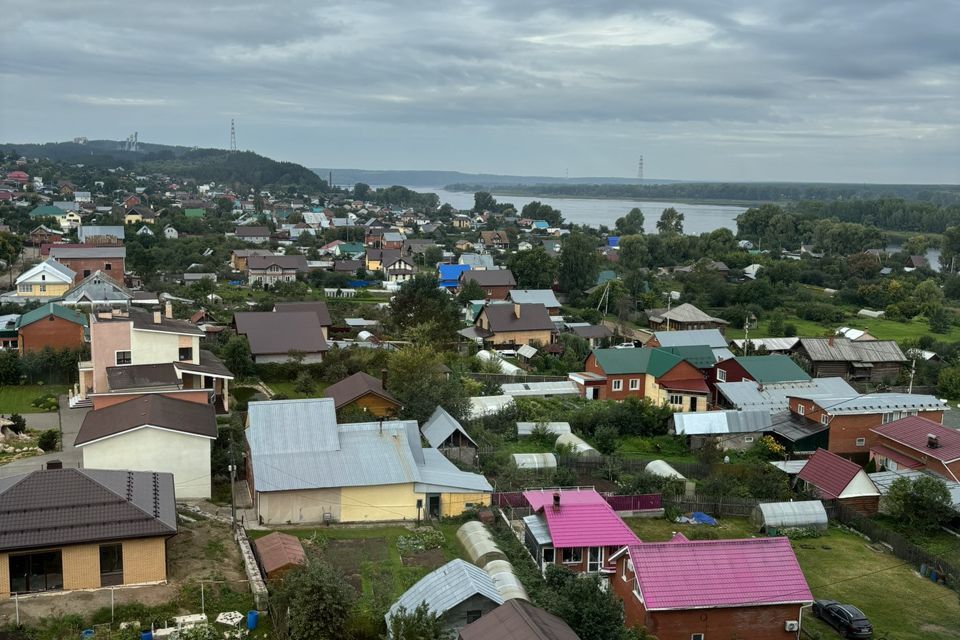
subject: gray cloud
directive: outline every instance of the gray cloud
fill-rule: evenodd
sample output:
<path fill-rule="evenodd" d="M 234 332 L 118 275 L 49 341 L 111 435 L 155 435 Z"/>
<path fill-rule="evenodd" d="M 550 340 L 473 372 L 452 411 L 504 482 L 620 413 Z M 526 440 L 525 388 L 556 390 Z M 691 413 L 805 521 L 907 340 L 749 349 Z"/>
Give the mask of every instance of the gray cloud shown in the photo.
<path fill-rule="evenodd" d="M 237 118 L 241 146 L 311 165 L 393 168 L 445 168 L 475 171 L 629 176 L 639 154 L 645 155 L 648 176 L 701 179 L 957 182 L 960 166 L 960 5 L 947 0 L 925 2 L 737 0 L 725 3 L 685 0 L 638 3 L 609 0 L 452 1 L 440 5 L 411 1 L 234 1 L 138 3 L 107 0 L 38 0 L 29 11 L 5 11 L 11 23 L 0 43 L 3 58 L 0 139 L 15 141 L 67 139 L 77 135 L 120 138 L 135 130 L 152 142 L 225 146 L 229 118 Z"/>

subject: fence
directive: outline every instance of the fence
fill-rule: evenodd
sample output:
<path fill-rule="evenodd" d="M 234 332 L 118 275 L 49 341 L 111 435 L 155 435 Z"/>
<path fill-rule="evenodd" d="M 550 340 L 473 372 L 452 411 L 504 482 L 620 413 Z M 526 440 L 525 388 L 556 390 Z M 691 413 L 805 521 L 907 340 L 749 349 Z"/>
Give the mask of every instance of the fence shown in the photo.
<path fill-rule="evenodd" d="M 529 383 L 532 382 L 565 382 L 569 378 L 562 376 L 523 374 L 512 375 L 507 374 L 472 372 L 463 372 L 464 376 L 479 382 L 492 382 L 498 384 Z"/>
<path fill-rule="evenodd" d="M 716 517 L 750 517 L 755 507 L 759 504 L 758 500 L 746 498 L 715 496 L 705 496 L 697 494 L 686 495 L 682 494 L 668 494 L 663 497 L 664 506 L 674 508 L 684 513 L 699 511 L 707 513 Z"/>
<path fill-rule="evenodd" d="M 558 464 L 572 469 L 579 474 L 594 475 L 601 469 L 618 468 L 622 473 L 633 474 L 641 472 L 654 459 L 628 458 L 616 456 L 601 456 L 597 458 L 587 458 L 576 456 L 563 456 L 558 459 Z M 689 462 L 668 462 L 672 467 L 687 478 L 701 479 L 710 476 L 713 471 L 712 465 Z M 731 468 L 734 465 L 722 465 Z"/>

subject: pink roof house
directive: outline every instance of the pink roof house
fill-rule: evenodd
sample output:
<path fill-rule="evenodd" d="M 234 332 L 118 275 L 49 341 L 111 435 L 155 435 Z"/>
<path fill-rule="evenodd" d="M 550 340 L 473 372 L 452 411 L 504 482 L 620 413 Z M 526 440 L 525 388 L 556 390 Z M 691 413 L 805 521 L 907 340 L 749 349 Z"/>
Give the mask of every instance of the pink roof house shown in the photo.
<path fill-rule="evenodd" d="M 562 565 L 575 572 L 612 572 L 611 557 L 616 550 L 628 545 L 640 543 L 636 535 L 621 519 L 601 495 L 592 489 L 548 489 L 527 491 L 522 494 L 535 513 L 524 518 L 525 544 L 543 572 L 549 564 Z"/>
<path fill-rule="evenodd" d="M 688 640 L 700 633 L 705 637 L 740 637 L 760 640 L 796 637 L 801 619 L 801 607 L 813 601 L 811 593 L 788 538 L 782 537 L 724 540 L 690 541 L 680 533 L 668 542 L 631 544 L 614 554 L 616 575 L 611 578 L 612 590 L 624 601 L 626 622 L 630 626 L 642 626 L 660 640 Z"/>

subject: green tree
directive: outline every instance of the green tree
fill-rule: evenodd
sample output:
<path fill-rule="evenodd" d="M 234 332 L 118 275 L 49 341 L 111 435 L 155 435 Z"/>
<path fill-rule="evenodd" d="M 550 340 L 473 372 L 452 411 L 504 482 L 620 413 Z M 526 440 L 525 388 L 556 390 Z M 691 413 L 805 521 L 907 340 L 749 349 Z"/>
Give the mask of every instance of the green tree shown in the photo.
<path fill-rule="evenodd" d="M 359 182 L 354 185 L 353 192 L 353 198 L 356 200 L 368 201 L 371 197 L 372 191 L 369 185 Z"/>
<path fill-rule="evenodd" d="M 960 227 L 952 226 L 945 229 L 941 241 L 941 246 L 940 264 L 943 271 L 951 275 L 956 273 L 960 268 L 955 259 L 960 253 Z"/>
<path fill-rule="evenodd" d="M 927 310 L 929 328 L 933 333 L 945 334 L 949 332 L 953 322 L 953 318 L 951 312 L 943 306 L 937 306 Z"/>
<path fill-rule="evenodd" d="M 937 380 L 938 393 L 943 397 L 955 400 L 960 398 L 960 368 L 956 367 L 944 367 L 939 372 Z"/>
<path fill-rule="evenodd" d="M 0 351 L 0 386 L 12 385 L 11 386 L 20 384 L 22 375 L 19 355 L 16 350 L 6 349 Z"/>
<path fill-rule="evenodd" d="M 663 211 L 656 225 L 659 234 L 666 235 L 678 235 L 683 233 L 683 227 L 684 215 L 671 207 Z"/>
<path fill-rule="evenodd" d="M 623 602 L 608 589 L 601 588 L 601 578 L 595 574 L 579 576 L 567 569 L 556 565 L 549 565 L 546 574 L 546 582 L 548 590 L 543 597 L 545 608 L 565 621 L 581 640 L 617 640 L 634 637 L 631 631 L 624 627 Z"/>
<path fill-rule="evenodd" d="M 439 246 L 429 246 L 424 250 L 423 259 L 424 264 L 431 267 L 436 265 L 443 260 L 443 249 Z"/>
<path fill-rule="evenodd" d="M 234 335 L 230 337 L 223 349 L 222 354 L 224 364 L 237 378 L 245 378 L 253 375 L 255 369 L 251 351 L 246 337 Z"/>
<path fill-rule="evenodd" d="M 552 287 L 557 270 L 557 261 L 551 256 L 546 251 L 541 245 L 529 250 L 516 252 L 509 257 L 507 265 L 514 275 L 518 288 L 527 289 L 548 289 Z"/>
<path fill-rule="evenodd" d="M 644 233 L 644 215 L 640 208 L 634 207 L 625 216 L 618 218 L 615 222 L 615 229 L 620 236 L 636 235 Z"/>
<path fill-rule="evenodd" d="M 348 626 L 356 594 L 350 584 L 335 570 L 324 562 L 315 559 L 306 565 L 298 567 L 285 574 L 283 581 L 274 587 L 270 602 L 271 619 L 282 636 L 292 640 L 339 640 L 348 636 Z"/>
<path fill-rule="evenodd" d="M 485 299 L 486 295 L 485 291 L 477 281 L 469 278 L 462 287 L 457 295 L 457 299 L 460 304 L 466 305 L 472 300 L 481 300 Z"/>
<path fill-rule="evenodd" d="M 403 348 L 391 354 L 388 365 L 387 389 L 402 405 L 399 417 L 425 422 L 437 407 L 441 406 L 457 419 L 462 419 L 466 416 L 469 402 L 467 394 L 458 377 L 449 374 L 435 349 L 428 346 L 414 346 Z"/>
<path fill-rule="evenodd" d="M 310 395 L 315 391 L 316 387 L 315 381 L 308 370 L 301 370 L 296 377 L 294 387 L 297 392 L 306 395 Z"/>
<path fill-rule="evenodd" d="M 568 235 L 563 243 L 558 268 L 558 283 L 561 290 L 565 291 L 574 303 L 578 302 L 582 297 L 585 290 L 595 284 L 599 266 L 599 257 L 596 250 L 596 242 L 589 236 L 579 232 Z"/>
<path fill-rule="evenodd" d="M 620 258 L 620 264 L 626 269 L 632 271 L 636 271 L 647 267 L 650 260 L 650 255 L 647 244 L 647 237 L 640 235 L 627 235 L 620 238 L 619 248 Z"/>
<path fill-rule="evenodd" d="M 449 636 L 439 615 L 431 612 L 425 602 L 421 602 L 413 611 L 407 611 L 402 605 L 390 619 L 388 627 L 388 637 L 392 640 L 443 640 Z"/>
<path fill-rule="evenodd" d="M 493 195 L 488 192 L 481 191 L 474 194 L 474 205 L 473 212 L 493 211 L 497 211 L 497 202 Z"/>
<path fill-rule="evenodd" d="M 524 206 L 521 213 L 522 217 L 534 220 L 545 220 L 552 227 L 558 227 L 562 225 L 563 221 L 561 211 L 538 201 L 532 201 Z"/>
<path fill-rule="evenodd" d="M 768 332 L 772 337 L 781 337 L 785 335 L 785 328 L 784 317 L 781 312 L 775 312 L 769 317 Z"/>
<path fill-rule="evenodd" d="M 420 274 L 403 283 L 391 302 L 391 313 L 389 323 L 393 329 L 402 334 L 414 326 L 432 323 L 436 330 L 435 341 L 453 340 L 455 332 L 461 327 L 459 311 L 456 300 L 445 291 L 441 290 L 436 275 Z"/>
<path fill-rule="evenodd" d="M 602 455 L 611 455 L 617 450 L 617 432 L 615 428 L 611 426 L 599 426 L 594 433 L 593 441 L 596 448 Z"/>
<path fill-rule="evenodd" d="M 889 487 L 885 500 L 891 516 L 898 521 L 904 529 L 925 532 L 936 530 L 939 526 L 951 517 L 952 505 L 950 494 L 943 480 L 931 476 L 923 475 L 913 479 L 898 477 Z"/>

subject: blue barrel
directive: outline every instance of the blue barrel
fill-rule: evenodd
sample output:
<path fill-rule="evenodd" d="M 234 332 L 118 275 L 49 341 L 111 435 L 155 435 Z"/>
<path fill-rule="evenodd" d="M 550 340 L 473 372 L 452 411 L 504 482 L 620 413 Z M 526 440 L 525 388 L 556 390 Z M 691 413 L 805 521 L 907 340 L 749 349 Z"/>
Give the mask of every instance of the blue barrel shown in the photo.
<path fill-rule="evenodd" d="M 938 574 L 936 570 L 931 569 L 929 576 L 931 581 L 933 582 L 937 582 L 938 580 Z"/>
<path fill-rule="evenodd" d="M 81 638 L 93 638 L 95 634 L 94 630 L 92 629 L 86 629 L 81 632 Z"/>
<path fill-rule="evenodd" d="M 153 640 L 153 634 L 151 630 L 147 630 L 145 631 L 141 631 L 140 634 L 140 640 Z"/>
<path fill-rule="evenodd" d="M 249 610 L 247 616 L 247 629 L 252 631 L 256 629 L 258 621 L 259 615 L 258 611 L 254 610 Z"/>

